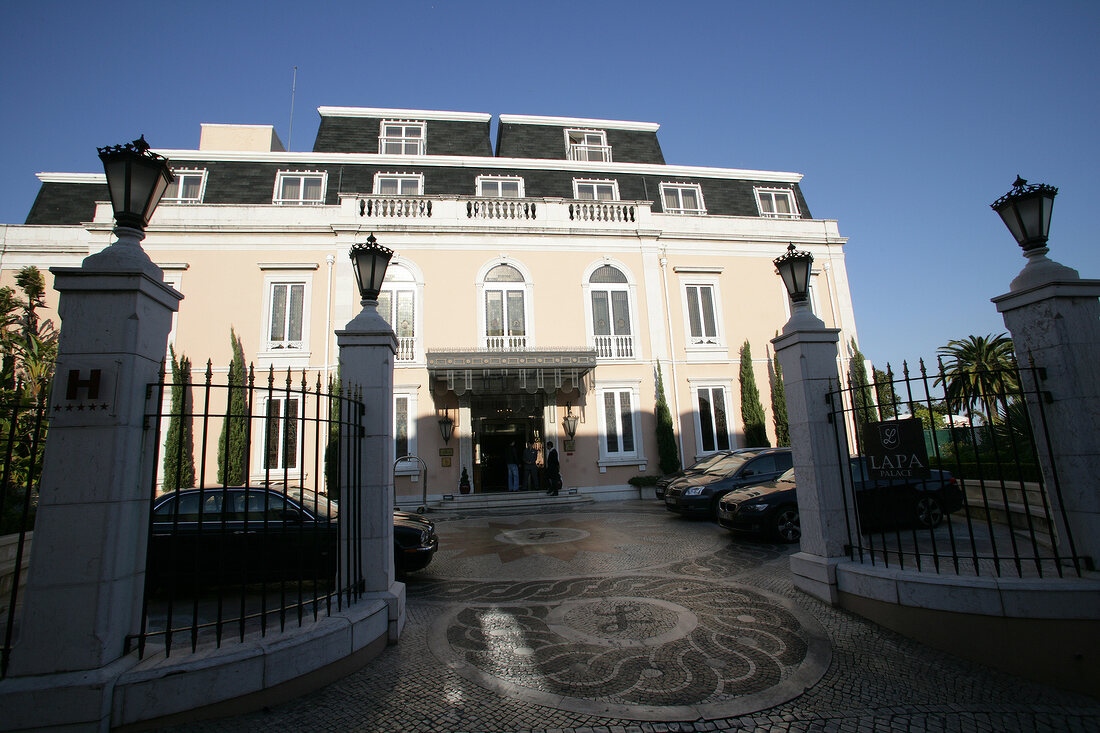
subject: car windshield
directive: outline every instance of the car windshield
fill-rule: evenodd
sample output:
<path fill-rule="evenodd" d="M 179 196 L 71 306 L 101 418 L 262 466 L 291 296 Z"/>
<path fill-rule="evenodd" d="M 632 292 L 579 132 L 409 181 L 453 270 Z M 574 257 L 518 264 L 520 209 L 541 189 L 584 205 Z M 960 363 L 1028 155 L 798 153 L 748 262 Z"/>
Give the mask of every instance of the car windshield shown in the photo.
<path fill-rule="evenodd" d="M 688 467 L 688 470 L 699 471 L 705 471 L 728 456 L 726 453 L 718 453 L 705 457 Z"/>
<path fill-rule="evenodd" d="M 755 457 L 756 453 L 741 453 L 737 454 L 723 455 L 722 459 L 705 469 L 704 473 L 709 474 L 715 474 L 728 475 L 734 473 L 749 460 Z"/>
<path fill-rule="evenodd" d="M 335 519 L 338 515 L 339 508 L 337 502 L 332 500 L 328 497 L 309 490 L 294 488 L 287 491 L 288 496 L 303 506 L 306 510 L 323 519 Z"/>

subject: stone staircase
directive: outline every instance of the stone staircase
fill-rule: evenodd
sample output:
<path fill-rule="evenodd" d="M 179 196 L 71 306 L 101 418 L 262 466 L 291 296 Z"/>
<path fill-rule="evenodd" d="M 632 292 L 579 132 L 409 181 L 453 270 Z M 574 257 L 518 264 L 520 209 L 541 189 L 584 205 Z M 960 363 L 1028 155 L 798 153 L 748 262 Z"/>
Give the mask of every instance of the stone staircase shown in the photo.
<path fill-rule="evenodd" d="M 566 509 L 595 502 L 593 498 L 579 493 L 562 493 L 556 496 L 547 495 L 544 490 L 511 492 L 482 493 L 461 495 L 457 494 L 450 498 L 431 502 L 428 507 L 430 511 L 445 512 L 457 512 L 475 510 L 507 509 L 520 511 L 533 508 L 559 508 Z M 402 509 L 409 509 L 403 505 Z"/>
<path fill-rule="evenodd" d="M 1046 547 L 1052 547 L 1052 528 L 1047 518 L 1049 511 L 1040 484 L 1031 482 L 1008 482 L 969 479 L 961 481 L 970 517 L 984 522 L 987 518 L 995 524 L 1012 527 L 1014 534 L 1024 538 L 1030 538 L 1031 527 L 1034 529 L 1036 543 Z"/>

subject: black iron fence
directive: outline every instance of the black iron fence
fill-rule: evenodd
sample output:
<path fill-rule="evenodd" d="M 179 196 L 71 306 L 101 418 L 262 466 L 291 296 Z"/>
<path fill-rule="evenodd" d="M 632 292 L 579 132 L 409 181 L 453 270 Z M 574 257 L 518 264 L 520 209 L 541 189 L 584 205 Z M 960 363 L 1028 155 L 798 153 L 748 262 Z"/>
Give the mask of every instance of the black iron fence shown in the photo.
<path fill-rule="evenodd" d="M 0 677 L 6 676 L 12 647 L 17 636 L 21 606 L 21 594 L 25 585 L 38 497 L 38 486 L 47 426 L 47 396 L 44 388 L 35 396 L 29 394 L 20 383 L 14 390 L 0 389 L 0 454 L 4 463 L 0 468 L 0 624 L 3 634 L 0 650 Z"/>
<path fill-rule="evenodd" d="M 900 376 L 888 368 L 864 384 L 849 383 L 828 395 L 843 480 L 849 557 L 866 563 L 942 574 L 1029 577 L 1080 575 L 1090 561 L 1079 556 L 1064 516 L 1057 466 L 1050 461 L 1052 437 L 1043 418 L 1043 370 L 1033 365 L 1026 367 L 1023 380 L 1018 369 L 972 371 L 962 376 L 940 363 L 931 373 L 922 360 L 915 374 L 904 364 Z"/>
<path fill-rule="evenodd" d="M 175 377 L 149 386 L 146 428 L 149 439 L 151 506 L 142 628 L 127 639 L 143 656 L 151 645 L 169 654 L 182 643 L 191 650 L 311 622 L 356 602 L 363 594 L 359 495 L 343 487 L 358 486 L 365 409 L 357 394 L 349 394 L 349 388 L 301 372 L 231 368 L 224 383 L 215 384 L 212 366 L 208 363 L 203 384 L 192 384 L 188 369 L 177 369 Z"/>

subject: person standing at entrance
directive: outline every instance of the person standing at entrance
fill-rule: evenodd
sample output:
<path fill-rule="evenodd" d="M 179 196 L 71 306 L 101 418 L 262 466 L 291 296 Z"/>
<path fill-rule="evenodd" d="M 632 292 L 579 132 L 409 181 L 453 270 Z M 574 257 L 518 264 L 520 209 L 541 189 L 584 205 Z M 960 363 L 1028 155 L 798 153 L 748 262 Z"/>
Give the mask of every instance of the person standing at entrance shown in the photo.
<path fill-rule="evenodd" d="M 549 488 L 547 495 L 556 496 L 562 486 L 558 453 L 552 441 L 547 441 L 545 463 Z"/>
<path fill-rule="evenodd" d="M 538 451 L 534 444 L 528 444 L 524 450 L 523 457 L 523 486 L 525 491 L 537 491 L 539 487 L 538 482 L 538 469 L 537 465 L 538 455 Z"/>
<path fill-rule="evenodd" d="M 515 492 L 519 490 L 519 466 L 520 460 L 519 451 L 514 440 L 509 443 L 509 445 L 506 453 L 508 492 Z"/>

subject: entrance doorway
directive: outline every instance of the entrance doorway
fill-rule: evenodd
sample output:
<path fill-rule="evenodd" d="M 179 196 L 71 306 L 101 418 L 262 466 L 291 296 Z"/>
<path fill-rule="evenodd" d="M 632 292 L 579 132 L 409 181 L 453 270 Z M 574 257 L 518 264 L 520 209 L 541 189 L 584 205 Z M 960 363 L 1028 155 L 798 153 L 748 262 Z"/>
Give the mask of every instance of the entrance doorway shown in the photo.
<path fill-rule="evenodd" d="M 475 397 L 471 399 L 471 411 L 474 457 L 474 492 L 506 492 L 508 488 L 508 455 L 513 444 L 522 465 L 524 448 L 534 446 L 540 449 L 544 430 L 543 418 L 544 398 L 542 394 L 522 394 Z M 541 477 L 536 473 L 532 477 L 535 488 L 541 487 Z M 519 488 L 524 488 L 526 481 L 521 464 Z"/>

